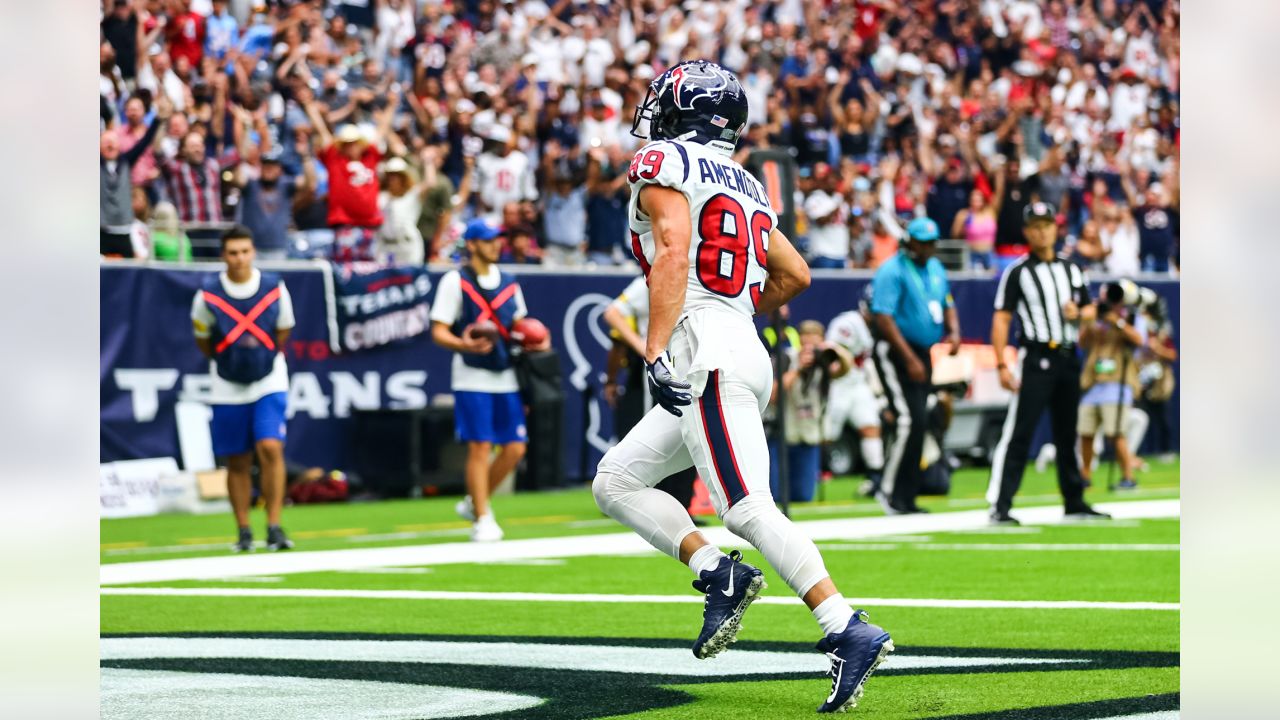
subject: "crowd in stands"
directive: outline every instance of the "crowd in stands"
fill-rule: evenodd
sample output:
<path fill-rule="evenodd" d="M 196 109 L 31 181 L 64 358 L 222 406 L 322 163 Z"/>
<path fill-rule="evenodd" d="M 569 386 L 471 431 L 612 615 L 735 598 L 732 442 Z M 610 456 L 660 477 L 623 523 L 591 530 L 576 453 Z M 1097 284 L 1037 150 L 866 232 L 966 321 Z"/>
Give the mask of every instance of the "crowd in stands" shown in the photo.
<path fill-rule="evenodd" d="M 1179 4 L 1177 0 L 619 0 L 272 0 L 103 0 L 100 55 L 102 253 L 179 261 L 191 256 L 191 238 L 220 223 L 239 221 L 251 228 L 261 257 L 309 255 L 415 263 L 452 260 L 467 222 L 481 218 L 504 235 L 504 261 L 564 266 L 630 263 L 626 213 L 628 164 L 641 141 L 629 135 L 633 110 L 656 74 L 684 59 L 711 59 L 737 72 L 750 98 L 750 117 L 738 159 L 759 147 L 789 148 L 799 167 L 796 238 L 815 268 L 874 267 L 895 252 L 905 220 L 927 214 L 947 236 L 964 242 L 973 267 L 991 272 L 1023 254 L 1022 209 L 1036 198 L 1058 209 L 1062 249 L 1087 266 L 1118 275 L 1175 271 L 1179 254 Z"/>

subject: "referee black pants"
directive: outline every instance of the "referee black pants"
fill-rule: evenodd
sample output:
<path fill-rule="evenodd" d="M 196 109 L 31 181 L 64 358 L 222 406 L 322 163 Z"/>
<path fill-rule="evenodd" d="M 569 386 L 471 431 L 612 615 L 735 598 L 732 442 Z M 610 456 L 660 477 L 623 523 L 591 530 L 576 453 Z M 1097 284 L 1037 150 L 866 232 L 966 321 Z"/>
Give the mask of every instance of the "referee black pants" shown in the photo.
<path fill-rule="evenodd" d="M 911 347 L 925 367 L 925 382 L 911 381 L 904 363 L 887 341 L 878 341 L 876 345 L 877 369 L 880 374 L 895 417 L 895 434 L 884 466 L 881 488 L 893 509 L 899 511 L 913 510 L 923 479 L 921 461 L 924 439 L 928 424 L 927 400 L 932 391 L 932 368 L 929 348 Z"/>
<path fill-rule="evenodd" d="M 993 455 L 991 477 L 986 498 L 996 513 L 1007 513 L 1020 486 L 1028 458 L 1032 438 L 1044 410 L 1049 409 L 1053 440 L 1057 451 L 1056 469 L 1059 487 L 1067 512 L 1084 507 L 1084 484 L 1079 470 L 1076 449 L 1078 409 L 1081 397 L 1080 382 L 1081 363 L 1073 349 L 1050 349 L 1044 346 L 1031 346 L 1019 352 L 1021 372 L 1021 386 L 1010 405 L 999 442 Z"/>

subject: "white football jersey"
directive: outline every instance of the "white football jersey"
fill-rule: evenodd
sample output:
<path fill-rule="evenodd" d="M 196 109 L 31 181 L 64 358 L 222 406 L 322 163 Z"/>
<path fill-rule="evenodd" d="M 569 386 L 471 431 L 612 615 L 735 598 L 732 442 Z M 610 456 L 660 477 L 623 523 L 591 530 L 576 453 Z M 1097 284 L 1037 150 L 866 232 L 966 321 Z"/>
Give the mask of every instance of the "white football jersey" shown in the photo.
<path fill-rule="evenodd" d="M 537 193 L 529 157 L 517 149 L 504 156 L 488 153 L 482 154 L 476 158 L 474 188 L 488 209 L 482 217 L 492 224 L 501 224 L 503 207 L 508 203 L 537 199 Z"/>
<path fill-rule="evenodd" d="M 826 336 L 826 341 L 838 344 L 845 348 L 857 359 L 866 359 L 874 349 L 874 342 L 869 329 L 861 313 L 855 309 L 837 315 L 828 326 Z"/>
<path fill-rule="evenodd" d="M 842 388 L 852 385 L 868 383 L 873 367 L 869 360 L 874 348 L 874 340 L 862 315 L 857 309 L 838 314 L 827 326 L 826 341 L 840 345 L 848 350 L 854 358 L 854 368 L 844 376 L 831 382 L 834 391 L 838 386 Z"/>
<path fill-rule="evenodd" d="M 678 190 L 688 198 L 692 222 L 688 284 L 683 315 L 688 316 L 702 309 L 727 309 L 751 319 L 767 278 L 767 256 L 770 234 L 777 224 L 776 214 L 769 204 L 766 188 L 727 153 L 712 146 L 686 141 L 654 141 L 637 150 L 629 169 L 631 191 L 628 214 L 633 252 L 647 277 L 656 253 L 650 219 L 637 207 L 641 188 L 652 183 Z"/>

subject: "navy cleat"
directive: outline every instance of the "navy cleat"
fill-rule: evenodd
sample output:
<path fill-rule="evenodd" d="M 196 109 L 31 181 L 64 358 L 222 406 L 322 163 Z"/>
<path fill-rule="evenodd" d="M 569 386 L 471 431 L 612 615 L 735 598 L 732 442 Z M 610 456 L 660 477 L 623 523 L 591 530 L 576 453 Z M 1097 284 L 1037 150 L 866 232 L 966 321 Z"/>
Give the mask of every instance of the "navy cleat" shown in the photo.
<path fill-rule="evenodd" d="M 766 586 L 762 571 L 741 561 L 741 553 L 735 549 L 726 557 L 721 559 L 715 570 L 702 572 L 699 580 L 693 581 L 693 587 L 707 596 L 704 602 L 704 623 L 699 636 L 693 647 L 694 656 L 701 659 L 713 657 L 735 641 L 741 626 L 741 618 L 749 606 Z"/>
<path fill-rule="evenodd" d="M 240 528 L 238 532 L 238 537 L 237 541 L 232 547 L 232 551 L 236 553 L 254 552 L 254 544 L 251 530 L 248 528 Z"/>
<path fill-rule="evenodd" d="M 867 613 L 857 609 L 845 630 L 839 633 L 830 633 L 815 646 L 831 660 L 832 690 L 828 698 L 818 709 L 819 713 L 844 712 L 855 707 L 862 694 L 865 682 L 894 648 L 890 635 L 878 626 L 866 623 Z"/>

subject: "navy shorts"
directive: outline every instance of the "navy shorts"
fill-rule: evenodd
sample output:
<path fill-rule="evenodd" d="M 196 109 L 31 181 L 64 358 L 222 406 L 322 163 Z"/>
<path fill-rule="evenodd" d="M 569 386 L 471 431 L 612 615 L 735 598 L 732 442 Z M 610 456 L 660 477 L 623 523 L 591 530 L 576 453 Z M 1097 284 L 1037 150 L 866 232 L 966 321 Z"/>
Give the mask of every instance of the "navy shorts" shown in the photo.
<path fill-rule="evenodd" d="M 455 426 L 458 439 L 464 442 L 486 442 L 500 445 L 528 441 L 522 400 L 518 392 L 494 393 L 471 391 L 455 391 L 454 395 L 455 405 Z"/>
<path fill-rule="evenodd" d="M 286 436 L 286 415 L 287 393 L 279 392 L 266 395 L 251 403 L 226 405 L 222 404 L 212 406 L 211 432 L 214 455 L 220 457 L 250 452 L 258 441 L 268 439 L 284 440 Z"/>

